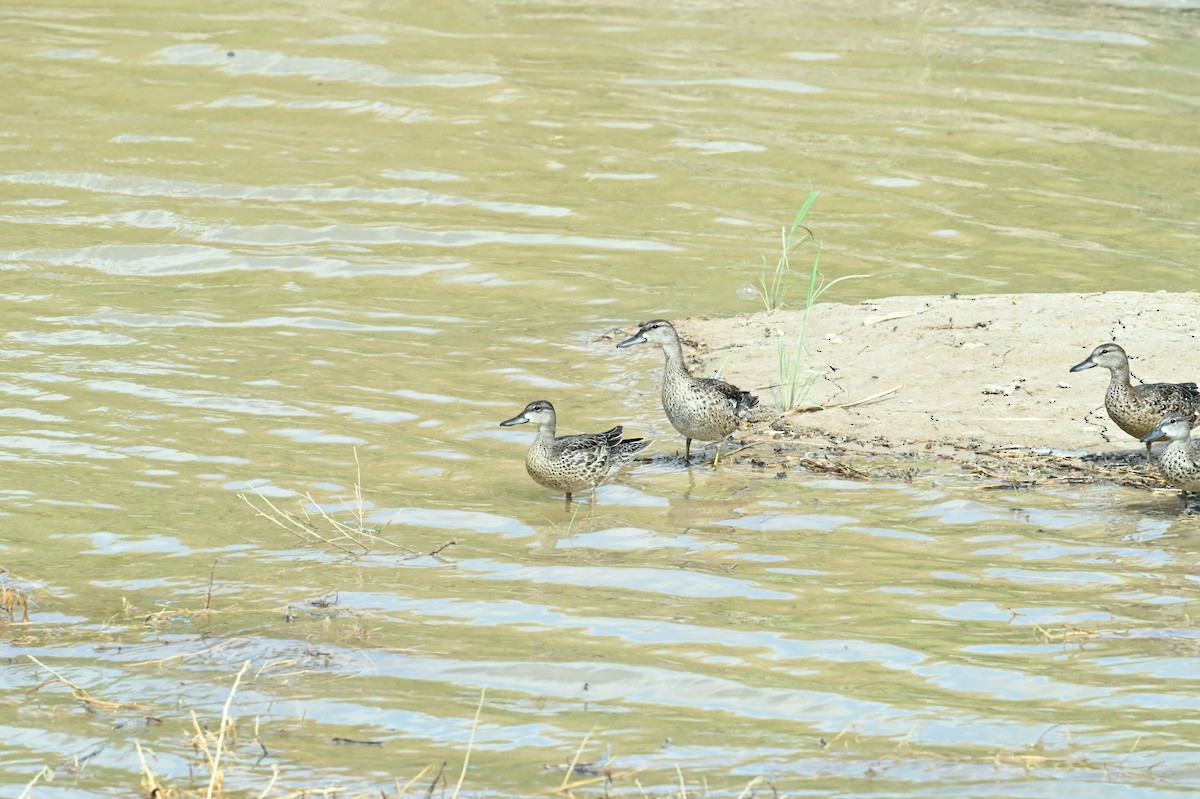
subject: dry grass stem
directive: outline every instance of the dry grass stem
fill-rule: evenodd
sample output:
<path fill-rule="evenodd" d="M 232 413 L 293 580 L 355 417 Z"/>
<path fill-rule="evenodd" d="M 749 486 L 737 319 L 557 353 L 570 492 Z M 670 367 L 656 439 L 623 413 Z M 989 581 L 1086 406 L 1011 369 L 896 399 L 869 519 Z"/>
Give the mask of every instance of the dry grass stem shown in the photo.
<path fill-rule="evenodd" d="M 48 767 L 42 767 L 25 786 L 21 793 L 18 795 L 17 799 L 30 799 L 32 796 L 33 789 L 40 781 L 50 782 L 53 778 L 53 771 Z"/>
<path fill-rule="evenodd" d="M 913 316 L 924 313 L 931 308 L 927 306 L 915 310 L 884 313 L 871 316 L 865 318 L 862 323 L 865 327 L 880 323 Z"/>
<path fill-rule="evenodd" d="M 206 655 L 214 651 L 217 647 L 213 646 L 195 652 L 176 654 L 162 658 L 133 662 L 128 665 L 132 666 L 163 665 L 175 661 Z"/>
<path fill-rule="evenodd" d="M 145 754 L 139 741 L 134 741 L 136 751 L 142 768 L 143 775 L 142 786 L 144 795 L 151 797 L 159 797 L 165 795 L 163 786 L 153 773 L 146 759 Z"/>
<path fill-rule="evenodd" d="M 906 733 L 896 745 L 894 751 L 898 752 L 902 751 L 907 754 L 914 755 L 925 755 L 932 756 L 932 753 L 926 752 L 919 752 L 913 749 L 909 742 L 917 732 L 923 728 L 923 723 L 918 723 Z"/>
<path fill-rule="evenodd" d="M 472 724 L 469 737 L 468 744 L 459 778 L 450 799 L 457 799 L 462 785 L 464 781 L 478 724 L 485 698 L 486 692 L 486 687 L 481 689 L 480 698 Z"/>
<path fill-rule="evenodd" d="M 827 742 L 824 742 L 822 748 L 827 751 L 831 750 L 834 744 L 843 738 L 847 738 L 853 734 L 857 743 L 857 735 L 855 731 L 855 723 L 852 722 L 847 725 Z"/>
<path fill-rule="evenodd" d="M 365 505 L 363 494 L 361 489 L 362 481 L 362 472 L 360 460 L 358 456 L 357 447 L 353 447 L 353 452 L 356 468 L 356 479 L 354 487 L 354 491 L 357 511 L 356 516 L 360 527 L 364 527 Z"/>
<path fill-rule="evenodd" d="M 302 503 L 300 513 L 296 514 L 279 507 L 255 488 L 251 490 L 261 504 L 257 503 L 244 493 L 239 493 L 238 497 L 255 511 L 257 515 L 269 520 L 274 524 L 307 544 L 319 543 L 352 556 L 357 556 L 368 553 L 375 547 L 383 546 L 397 550 L 407 558 L 419 557 L 423 555 L 380 536 L 379 532 L 387 527 L 400 515 L 399 511 L 381 527 L 372 529 L 365 526 L 365 507 L 360 488 L 355 486 L 355 505 L 343 504 L 356 520 L 358 524 L 348 524 L 329 515 L 321 504 L 309 493 L 296 495 L 307 502 L 309 507 L 316 508 L 317 516 L 311 515 Z"/>
<path fill-rule="evenodd" d="M 243 676 L 251 665 L 250 661 L 246 660 L 237 674 L 228 694 L 222 712 L 222 717 L 217 739 L 216 752 L 213 758 L 210 778 L 206 795 L 206 799 L 212 799 L 214 791 L 222 780 L 220 769 L 220 762 L 224 747 L 227 732 L 231 726 L 229 715 L 230 708 L 238 687 Z"/>
<path fill-rule="evenodd" d="M 310 788 L 300 789 L 284 795 L 281 799 L 307 799 L 314 796 L 335 796 L 339 794 L 346 793 L 346 789 L 339 787 L 333 787 L 324 789 Z M 360 799 L 356 796 L 351 799 Z"/>
<path fill-rule="evenodd" d="M 573 757 L 565 774 L 562 783 L 559 788 L 560 791 L 564 790 L 573 774 L 588 740 L 595 729 L 594 725 L 593 727 L 583 738 Z"/>
<path fill-rule="evenodd" d="M 30 660 L 53 676 L 26 691 L 27 695 L 35 693 L 45 686 L 60 683 L 71 689 L 73 698 L 81 702 L 89 709 L 103 711 L 140 710 L 150 710 L 150 706 L 129 703 L 115 702 L 98 699 L 92 696 L 87 690 L 63 677 L 51 668 L 32 655 L 25 654 Z"/>
<path fill-rule="evenodd" d="M 279 768 L 278 764 L 272 764 L 272 775 L 266 787 L 258 795 L 257 799 L 265 799 L 265 798 L 276 783 L 279 775 Z"/>
<path fill-rule="evenodd" d="M 777 418 L 803 413 L 809 413 L 840 408 L 848 409 L 865 405 L 884 399 L 900 391 L 905 386 L 899 385 L 892 388 L 855 400 L 839 403 L 832 403 L 827 405 L 807 406 L 799 406 L 783 412 Z"/>
<path fill-rule="evenodd" d="M 743 788 L 742 792 L 738 795 L 737 799 L 745 799 L 757 785 L 768 781 L 760 775 L 754 778 Z"/>
<path fill-rule="evenodd" d="M 434 767 L 435 763 L 430 763 L 425 766 L 417 775 L 412 778 L 402 787 L 398 787 L 397 792 L 397 798 L 402 797 L 415 782 L 423 777 L 430 769 Z"/>

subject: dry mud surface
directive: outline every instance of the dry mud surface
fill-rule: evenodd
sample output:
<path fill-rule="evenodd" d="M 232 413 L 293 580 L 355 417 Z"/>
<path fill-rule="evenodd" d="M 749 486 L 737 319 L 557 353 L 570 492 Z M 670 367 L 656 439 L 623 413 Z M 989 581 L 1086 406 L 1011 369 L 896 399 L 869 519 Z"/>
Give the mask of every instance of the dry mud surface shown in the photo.
<path fill-rule="evenodd" d="M 1110 464 L 1142 463 L 1143 446 L 1116 427 L 1103 411 L 1103 397 L 1110 373 L 1099 367 L 1073 374 L 1068 371 L 1101 343 L 1115 341 L 1128 351 L 1135 382 L 1200 382 L 1200 293 L 1116 293 L 890 297 L 852 305 L 822 304 L 814 306 L 807 322 L 805 374 L 820 373 L 805 403 L 823 409 L 785 414 L 770 406 L 741 436 L 751 447 L 741 455 L 765 459 L 809 445 L 814 453 L 949 459 L 978 464 L 984 457 L 1039 461 L 1038 468 L 1078 471 L 1066 458 L 1097 454 Z M 760 395 L 765 406 L 777 404 L 779 334 L 791 350 L 803 323 L 802 311 L 776 311 L 722 319 L 696 318 L 676 321 L 695 374 L 710 374 L 720 365 L 722 378 Z"/>

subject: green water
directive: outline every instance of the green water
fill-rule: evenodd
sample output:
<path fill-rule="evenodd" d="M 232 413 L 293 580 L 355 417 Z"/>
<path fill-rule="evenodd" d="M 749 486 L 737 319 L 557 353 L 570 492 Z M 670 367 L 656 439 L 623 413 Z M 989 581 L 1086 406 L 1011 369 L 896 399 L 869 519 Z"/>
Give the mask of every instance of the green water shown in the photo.
<path fill-rule="evenodd" d="M 193 12 L 152 5 L 4 5 L 6 88 L 0 95 L 0 461 L 0 565 L 5 586 L 30 604 L 1 616 L 0 797 L 130 796 L 149 769 L 166 787 L 206 791 L 225 705 L 237 728 L 220 755 L 226 793 L 255 797 L 340 788 L 342 796 L 412 794 L 452 795 L 474 729 L 462 795 L 535 795 L 563 783 L 551 764 L 606 761 L 616 794 L 737 794 L 757 776 L 791 797 L 1189 796 L 1200 787 L 1195 566 L 1200 529 L 1167 499 L 1114 487 L 1015 493 L 984 491 L 949 469 L 860 484 L 807 473 L 682 467 L 655 394 L 660 356 L 595 343 L 602 333 L 644 319 L 753 312 L 743 290 L 812 186 L 823 192 L 810 216 L 828 274 L 871 274 L 835 287 L 833 301 L 899 294 L 1191 289 L 1198 249 L 1195 17 L 1186 11 L 1064 4 L 678 3 L 247 4 L 237 1 Z M 624 425 L 655 440 L 655 460 L 631 470 L 574 518 L 521 467 L 530 430 L 497 425 L 541 396 L 557 404 L 564 433 Z M 364 522 L 388 527 L 364 555 L 303 540 L 255 513 L 239 495 L 353 519 L 361 480 Z"/>

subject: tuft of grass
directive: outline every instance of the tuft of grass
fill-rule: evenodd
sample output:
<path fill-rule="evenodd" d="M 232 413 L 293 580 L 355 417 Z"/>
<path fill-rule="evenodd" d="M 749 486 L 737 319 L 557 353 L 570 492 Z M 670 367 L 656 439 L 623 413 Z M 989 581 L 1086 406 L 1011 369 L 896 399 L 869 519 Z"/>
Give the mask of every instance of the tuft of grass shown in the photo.
<path fill-rule="evenodd" d="M 781 252 L 773 270 L 769 271 L 765 254 L 761 257 L 762 263 L 757 292 L 764 305 L 766 312 L 771 313 L 783 308 L 786 297 L 791 287 L 789 278 L 797 274 L 791 269 L 790 260 L 792 252 L 805 242 L 817 240 L 811 230 L 802 223 L 819 195 L 819 191 L 811 189 L 809 195 L 797 213 L 790 227 L 781 228 Z"/>
<path fill-rule="evenodd" d="M 792 287 L 792 279 L 803 280 L 805 285 L 804 305 L 799 330 L 793 341 L 788 342 L 780 330 L 776 330 L 776 348 L 780 379 L 778 400 L 783 411 L 789 411 L 805 401 L 821 374 L 817 372 L 805 374 L 804 365 L 808 355 L 806 344 L 807 326 L 812 308 L 828 290 L 842 281 L 867 276 L 863 275 L 846 275 L 830 280 L 820 271 L 821 245 L 812 232 L 803 222 L 820 193 L 812 189 L 790 226 L 781 230 L 781 251 L 774 270 L 769 276 L 764 256 L 758 291 L 768 314 L 785 307 L 784 301 Z M 811 242 L 815 248 L 811 267 L 806 272 L 799 272 L 791 268 L 791 259 L 794 251 L 805 242 Z"/>

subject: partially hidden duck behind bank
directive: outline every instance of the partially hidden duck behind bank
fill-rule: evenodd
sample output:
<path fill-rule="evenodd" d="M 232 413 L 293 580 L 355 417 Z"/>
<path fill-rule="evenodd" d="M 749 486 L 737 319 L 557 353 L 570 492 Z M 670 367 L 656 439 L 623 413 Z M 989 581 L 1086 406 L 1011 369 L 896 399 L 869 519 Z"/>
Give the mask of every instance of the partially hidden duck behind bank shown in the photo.
<path fill-rule="evenodd" d="M 544 399 L 528 403 L 521 413 L 499 424 L 506 427 L 530 422 L 538 425 L 538 432 L 527 453 L 525 463 L 528 474 L 541 486 L 565 492 L 567 506 L 571 503 L 572 493 L 595 488 L 612 477 L 639 452 L 649 446 L 652 441 L 639 438 L 622 439 L 622 426 L 616 426 L 602 433 L 556 436 L 556 413 L 552 404 Z"/>
<path fill-rule="evenodd" d="M 678 432 L 685 436 L 685 463 L 690 459 L 690 447 L 692 440 L 718 442 L 713 461 L 714 468 L 719 460 L 721 444 L 738 426 L 748 411 L 758 405 L 757 397 L 727 382 L 714 378 L 693 377 L 684 362 L 681 343 L 677 331 L 668 320 L 656 319 L 641 324 L 635 334 L 617 344 L 619 349 L 648 342 L 659 344 L 666 358 L 662 386 L 662 404 L 668 419 Z"/>
<path fill-rule="evenodd" d="M 1146 438 L 1166 413 L 1180 413 L 1193 427 L 1200 422 L 1200 390 L 1195 383 L 1162 383 L 1132 385 L 1128 356 L 1122 347 L 1114 343 L 1106 343 L 1095 348 L 1089 357 L 1069 369 L 1072 373 L 1099 366 L 1110 370 L 1110 381 L 1105 394 L 1105 409 L 1110 418 L 1127 434 L 1143 441 L 1146 447 L 1147 465 L 1151 460 L 1151 439 Z"/>
<path fill-rule="evenodd" d="M 1185 505 L 1189 493 L 1200 492 L 1200 440 L 1191 438 L 1192 421 L 1180 413 L 1170 413 L 1163 416 L 1159 423 L 1142 440 L 1148 444 L 1160 438 L 1167 438 L 1170 442 L 1159 458 L 1158 467 L 1169 482 L 1182 491 Z"/>

